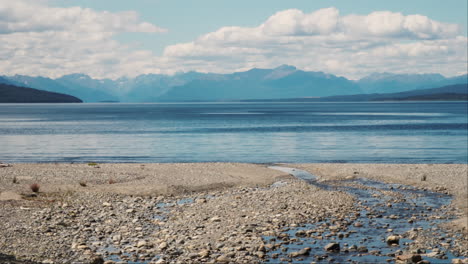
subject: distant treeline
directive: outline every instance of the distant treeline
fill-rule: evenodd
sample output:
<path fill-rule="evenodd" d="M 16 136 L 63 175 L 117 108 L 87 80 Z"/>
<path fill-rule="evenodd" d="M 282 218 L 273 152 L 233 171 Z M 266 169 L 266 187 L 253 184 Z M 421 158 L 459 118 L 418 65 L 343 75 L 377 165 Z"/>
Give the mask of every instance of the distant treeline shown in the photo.
<path fill-rule="evenodd" d="M 39 90 L 31 88 L 22 87 L 0 83 L 0 103 L 82 103 L 82 100 L 76 97 L 64 94 Z"/>

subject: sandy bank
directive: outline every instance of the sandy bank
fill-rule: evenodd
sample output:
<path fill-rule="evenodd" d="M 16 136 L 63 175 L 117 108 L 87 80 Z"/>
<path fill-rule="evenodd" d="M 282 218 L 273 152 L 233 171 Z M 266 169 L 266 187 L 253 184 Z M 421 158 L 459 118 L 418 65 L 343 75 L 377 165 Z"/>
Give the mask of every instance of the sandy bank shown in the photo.
<path fill-rule="evenodd" d="M 29 192 L 29 184 L 38 183 L 41 187 L 41 192 L 83 191 L 92 192 L 101 192 L 134 195 L 162 195 L 218 189 L 237 186 L 263 186 L 273 183 L 277 177 L 284 176 L 284 173 L 268 169 L 263 166 L 251 164 L 227 163 L 188 163 L 166 164 L 124 164 L 120 163 L 114 164 L 59 164 L 48 163 L 44 164 L 14 164 L 10 167 L 0 168 L 0 192 L 8 191 Z M 86 188 L 80 188 L 79 182 L 86 183 Z M 17 184 L 13 184 L 13 178 L 17 179 Z M 114 184 L 109 184 L 110 180 Z"/>

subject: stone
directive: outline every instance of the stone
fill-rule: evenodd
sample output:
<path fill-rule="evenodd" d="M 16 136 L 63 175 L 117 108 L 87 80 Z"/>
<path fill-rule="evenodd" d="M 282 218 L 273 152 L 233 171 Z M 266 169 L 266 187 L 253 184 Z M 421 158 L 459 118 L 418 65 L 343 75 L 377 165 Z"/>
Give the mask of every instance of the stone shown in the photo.
<path fill-rule="evenodd" d="M 202 250 L 198 253 L 198 256 L 201 258 L 206 258 L 210 255 L 210 251 L 206 249 L 204 249 Z"/>
<path fill-rule="evenodd" d="M 289 257 L 293 258 L 301 256 L 308 256 L 310 254 L 311 248 L 309 247 L 305 247 L 307 248 L 304 248 L 300 250 L 295 252 L 291 252 L 289 255 Z"/>
<path fill-rule="evenodd" d="M 300 230 L 298 231 L 294 234 L 298 237 L 305 237 L 306 235 L 306 231 L 304 230 Z"/>
<path fill-rule="evenodd" d="M 422 260 L 418 262 L 416 263 L 418 264 L 431 264 L 430 261 L 426 260 Z"/>
<path fill-rule="evenodd" d="M 205 203 L 208 201 L 204 198 L 198 198 L 200 199 L 196 199 L 196 203 L 201 204 L 201 203 Z"/>
<path fill-rule="evenodd" d="M 217 216 L 215 216 L 211 218 L 210 221 L 213 222 L 221 222 L 221 219 Z"/>
<path fill-rule="evenodd" d="M 356 222 L 354 225 L 354 227 L 361 227 L 364 225 L 360 222 Z"/>
<path fill-rule="evenodd" d="M 143 240 L 142 240 L 138 241 L 138 242 L 136 246 L 139 248 L 146 247 L 147 246 L 147 242 Z"/>
<path fill-rule="evenodd" d="M 159 249 L 164 250 L 168 247 L 168 244 L 165 242 L 163 242 L 159 244 Z"/>
<path fill-rule="evenodd" d="M 330 243 L 328 244 L 323 248 L 327 251 L 332 251 L 336 252 L 340 251 L 340 244 L 338 243 Z"/>
<path fill-rule="evenodd" d="M 90 264 L 104 264 L 104 259 L 100 256 L 93 256 L 90 261 Z"/>
<path fill-rule="evenodd" d="M 422 259 L 421 255 L 417 254 L 408 254 L 406 255 L 398 255 L 396 258 L 396 262 L 399 263 L 406 264 L 417 263 L 422 260 Z"/>
<path fill-rule="evenodd" d="M 260 258 L 264 258 L 265 257 L 265 253 L 261 251 L 257 251 L 255 254 L 256 256 Z"/>
<path fill-rule="evenodd" d="M 395 235 L 390 235 L 392 236 L 388 236 L 386 240 L 387 244 L 391 245 L 394 244 L 398 245 L 399 243 L 399 241 L 400 237 Z"/>
<path fill-rule="evenodd" d="M 368 252 L 368 248 L 364 246 L 360 246 L 357 248 L 357 252 L 364 253 Z"/>
<path fill-rule="evenodd" d="M 228 263 L 230 262 L 230 258 L 226 257 L 228 256 L 223 255 L 219 256 L 217 259 L 216 257 L 216 262 L 221 263 Z"/>

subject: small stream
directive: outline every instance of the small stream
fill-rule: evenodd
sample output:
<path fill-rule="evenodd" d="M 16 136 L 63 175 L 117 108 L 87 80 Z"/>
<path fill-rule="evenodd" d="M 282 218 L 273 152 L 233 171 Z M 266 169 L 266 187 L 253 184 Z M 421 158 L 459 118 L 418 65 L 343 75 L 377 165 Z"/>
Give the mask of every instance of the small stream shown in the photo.
<path fill-rule="evenodd" d="M 320 222 L 284 230 L 289 236 L 289 242 L 285 243 L 279 248 L 268 253 L 270 257 L 266 263 L 274 263 L 290 261 L 297 263 L 327 263 L 331 262 L 340 263 L 385 263 L 394 261 L 395 256 L 408 249 L 408 245 L 412 241 L 403 235 L 411 230 L 435 228 L 439 224 L 452 218 L 442 213 L 443 209 L 450 204 L 452 197 L 447 195 L 398 184 L 389 184 L 361 178 L 339 181 L 319 182 L 315 176 L 306 171 L 286 167 L 272 166 L 268 168 L 279 170 L 290 174 L 322 189 L 337 191 L 344 191 L 356 197 L 358 213 L 338 223 L 339 229 L 329 228 L 336 219 L 325 219 Z M 434 263 L 450 263 L 454 256 L 445 248 L 439 248 L 442 253 L 436 254 L 419 250 L 424 259 Z M 386 241 L 387 236 L 394 235 L 404 236 L 399 240 L 399 245 L 388 245 Z M 323 248 L 331 242 L 340 244 L 340 250 L 336 252 L 329 252 Z M 307 247 L 311 248 L 310 253 L 295 257 L 290 256 L 290 252 L 296 252 Z M 264 237 L 266 243 L 279 243 L 282 239 L 275 237 Z M 446 239 L 445 243 L 451 244 L 451 239 Z"/>

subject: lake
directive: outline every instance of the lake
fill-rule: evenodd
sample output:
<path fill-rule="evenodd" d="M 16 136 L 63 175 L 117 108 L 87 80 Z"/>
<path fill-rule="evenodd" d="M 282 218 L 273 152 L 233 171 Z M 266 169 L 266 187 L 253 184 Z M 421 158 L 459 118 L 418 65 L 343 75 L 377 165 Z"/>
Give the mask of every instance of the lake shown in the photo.
<path fill-rule="evenodd" d="M 330 103 L 248 103 L 131 104 L 0 104 L 0 161 L 7 162 L 237 162 L 263 163 L 284 162 L 298 163 L 315 162 L 399 163 L 467 163 L 468 151 L 468 118 L 466 102 L 426 102 Z"/>

